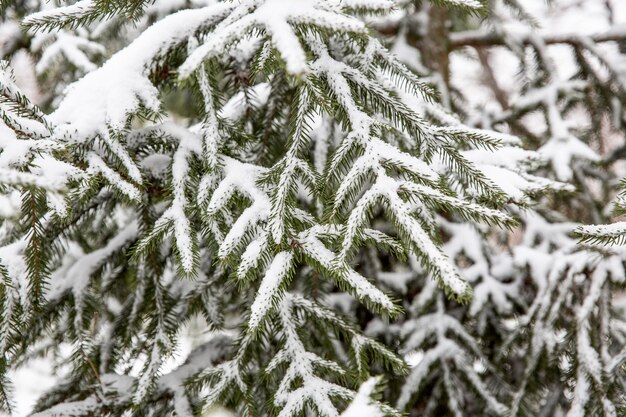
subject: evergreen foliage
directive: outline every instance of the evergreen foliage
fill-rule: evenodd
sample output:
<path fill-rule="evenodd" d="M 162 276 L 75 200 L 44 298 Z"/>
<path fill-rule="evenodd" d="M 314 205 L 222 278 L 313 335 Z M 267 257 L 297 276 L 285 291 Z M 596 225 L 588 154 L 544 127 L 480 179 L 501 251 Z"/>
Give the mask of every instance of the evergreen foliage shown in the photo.
<path fill-rule="evenodd" d="M 370 0 L 85 0 L 58 3 L 33 0 L 3 3 L 0 43 L 0 312 L 0 410 L 12 412 L 10 373 L 38 357 L 56 358 L 60 382 L 37 401 L 34 416 L 145 415 L 201 416 L 223 406 L 242 416 L 473 416 L 618 416 L 626 411 L 626 320 L 618 298 L 625 276 L 624 223 L 589 226 L 610 221 L 604 206 L 613 199 L 616 216 L 624 214 L 613 165 L 623 157 L 623 147 L 604 152 L 600 131 L 609 122 L 623 140 L 626 88 L 619 64 L 598 44 L 626 40 L 626 33 L 615 29 L 593 36 L 540 35 L 522 2 L 462 0 L 414 1 Z M 474 57 L 482 65 L 497 108 L 477 105 L 465 89 L 454 87 L 453 58 Z M 489 50 L 504 47 L 519 66 L 522 82 L 505 92 L 492 72 Z M 563 80 L 548 45 L 569 45 L 577 72 Z M 204 330 L 186 357 L 179 357 L 186 329 L 195 323 Z M 509 19 L 517 19 L 527 32 L 513 32 Z M 571 122 L 580 113 L 590 120 L 584 127 Z M 532 115 L 547 127 L 535 129 Z"/>

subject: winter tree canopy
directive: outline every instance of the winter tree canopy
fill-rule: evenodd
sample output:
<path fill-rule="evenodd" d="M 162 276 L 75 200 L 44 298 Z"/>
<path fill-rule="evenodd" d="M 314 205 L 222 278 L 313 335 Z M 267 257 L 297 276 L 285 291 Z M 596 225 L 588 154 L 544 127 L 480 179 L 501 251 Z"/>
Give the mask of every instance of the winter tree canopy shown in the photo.
<path fill-rule="evenodd" d="M 626 4 L 615 0 L 0 0 L 0 413 L 40 416 L 159 416 L 326 417 L 623 416 L 626 412 L 626 107 Z M 56 382 L 48 389 L 18 375 L 40 360 Z M 39 395 L 27 409 L 19 393 L 28 386 Z"/>

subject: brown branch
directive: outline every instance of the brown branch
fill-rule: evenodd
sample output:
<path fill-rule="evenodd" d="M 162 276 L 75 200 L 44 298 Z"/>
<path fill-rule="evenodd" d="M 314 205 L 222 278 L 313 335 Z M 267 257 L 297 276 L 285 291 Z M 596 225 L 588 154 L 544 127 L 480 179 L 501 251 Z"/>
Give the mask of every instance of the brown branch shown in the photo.
<path fill-rule="evenodd" d="M 490 62 L 490 56 L 489 51 L 483 48 L 478 48 L 477 50 L 478 57 L 484 72 L 485 83 L 490 88 L 503 111 L 507 112 L 511 110 L 509 99 L 507 94 L 501 87 L 498 82 Z M 513 118 L 508 121 L 514 133 L 518 133 L 536 143 L 540 142 L 538 138 L 520 122 L 517 119 Z"/>
<path fill-rule="evenodd" d="M 572 33 L 566 34 L 553 34 L 539 35 L 535 34 L 522 37 L 521 42 L 529 45 L 532 41 L 533 37 L 540 36 L 540 38 L 546 45 L 557 44 L 578 44 L 581 38 L 585 38 L 595 43 L 609 42 L 614 41 L 622 41 L 626 40 L 626 27 L 620 26 L 611 29 L 605 32 L 592 35 L 584 36 Z M 506 45 L 505 38 L 499 34 L 493 33 L 487 33 L 476 31 L 466 31 L 464 32 L 456 32 L 450 34 L 450 49 L 453 50 L 468 46 L 476 48 L 498 46 L 502 46 Z"/>
<path fill-rule="evenodd" d="M 486 83 L 492 91 L 501 108 L 506 111 L 510 108 L 508 97 L 505 91 L 500 87 L 490 62 L 490 55 L 489 51 L 483 48 L 478 48 L 477 52 L 479 60 L 484 71 L 484 77 Z"/>

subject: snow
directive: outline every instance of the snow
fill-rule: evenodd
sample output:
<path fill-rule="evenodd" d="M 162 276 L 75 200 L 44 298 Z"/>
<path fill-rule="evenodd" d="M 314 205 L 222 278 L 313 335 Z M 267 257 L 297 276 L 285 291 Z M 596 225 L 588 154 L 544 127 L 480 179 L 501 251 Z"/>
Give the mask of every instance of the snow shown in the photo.
<path fill-rule="evenodd" d="M 51 120 L 57 125 L 57 135 L 70 137 L 74 140 L 83 141 L 96 135 L 108 136 L 107 127 L 120 131 L 125 127 L 129 114 L 134 114 L 140 104 L 152 111 L 159 112 L 160 108 L 159 92 L 148 77 L 154 59 L 187 40 L 198 29 L 221 17 L 228 8 L 228 3 L 220 3 L 206 8 L 183 10 L 168 16 L 148 28 L 131 44 L 114 55 L 99 68 L 68 87 L 65 97 L 51 116 Z"/>
<path fill-rule="evenodd" d="M 472 225 L 463 223 L 459 224 L 443 222 L 442 227 L 451 238 L 444 245 L 444 250 L 450 259 L 456 259 L 462 255 L 468 258 L 470 265 L 461 268 L 461 274 L 473 287 L 473 294 L 468 313 L 472 316 L 478 316 L 486 313 L 492 304 L 497 312 L 505 316 L 513 310 L 513 300 L 519 299 L 518 281 L 502 282 L 516 275 L 513 260 L 507 253 L 493 254 L 488 258 L 488 248 L 480 231 Z"/>
<path fill-rule="evenodd" d="M 615 222 L 617 223 L 602 225 L 597 225 L 581 226 L 578 230 L 582 233 L 593 236 L 614 237 L 618 238 L 622 236 L 626 235 L 626 222 Z"/>
<path fill-rule="evenodd" d="M 42 412 L 30 414 L 33 417 L 46 417 L 55 416 L 74 415 L 78 416 L 83 415 L 88 415 L 97 412 L 100 407 L 100 403 L 95 396 L 90 396 L 83 400 L 64 402 L 53 406 Z"/>
<path fill-rule="evenodd" d="M 188 163 L 186 159 L 188 150 L 181 145 L 180 149 L 175 155 L 172 167 L 173 174 L 174 200 L 172 207 L 168 210 L 168 214 L 173 218 L 174 226 L 176 245 L 179 252 L 183 269 L 187 272 L 192 272 L 194 264 L 194 254 L 192 233 L 190 223 L 185 213 L 187 202 L 185 194 L 185 181 L 188 177 Z"/>
<path fill-rule="evenodd" d="M 108 166 L 100 156 L 93 152 L 90 152 L 87 156 L 87 160 L 89 163 L 89 167 L 88 172 L 92 174 L 102 174 L 103 177 L 118 190 L 125 195 L 131 200 L 137 202 L 141 201 L 141 193 L 137 187 L 124 179 L 115 171 Z"/>
<path fill-rule="evenodd" d="M 0 59 L 4 59 L 5 55 L 7 55 L 19 40 L 21 36 L 21 30 L 18 22 L 11 20 L 3 21 L 3 23 L 0 27 Z"/>
<path fill-rule="evenodd" d="M 304 253 L 309 256 L 317 262 L 325 269 L 330 272 L 339 273 L 345 281 L 352 289 L 358 298 L 368 300 L 376 304 L 387 311 L 394 311 L 395 308 L 391 299 L 364 277 L 344 264 L 337 265 L 335 254 L 324 245 L 315 235 L 314 230 L 310 229 L 300 234 L 298 241 Z"/>
<path fill-rule="evenodd" d="M 31 411 L 41 393 L 55 386 L 57 379 L 52 373 L 51 365 L 49 359 L 45 358 L 32 361 L 27 364 L 29 365 L 9 374 L 10 378 L 13 382 L 13 386 L 15 395 L 15 405 L 14 416 L 21 417 L 27 416 Z"/>
<path fill-rule="evenodd" d="M 430 238 L 426 232 L 415 218 L 410 215 L 410 207 L 394 193 L 395 184 L 390 183 L 388 179 L 384 179 L 379 185 L 380 191 L 385 193 L 389 203 L 389 210 L 393 212 L 397 222 L 406 232 L 410 240 L 422 257 L 432 264 L 436 277 L 441 280 L 442 285 L 451 291 L 456 295 L 461 297 L 466 296 L 471 293 L 471 289 L 467 283 L 459 275 L 457 271 L 450 261 L 441 251 Z"/>
<path fill-rule="evenodd" d="M 262 255 L 267 250 L 269 241 L 268 240 L 268 233 L 263 233 L 249 244 L 242 255 L 240 263 L 237 270 L 237 275 L 241 280 L 246 276 L 249 271 L 258 266 Z"/>
<path fill-rule="evenodd" d="M 281 351 L 274 357 L 268 366 L 269 373 L 282 363 L 287 363 L 288 367 L 281 381 L 274 400 L 275 405 L 282 408 L 278 417 L 287 417 L 303 411 L 307 401 L 313 402 L 319 415 L 325 417 L 337 417 L 338 413 L 331 399 L 333 397 L 340 397 L 346 399 L 353 399 L 353 392 L 341 386 L 325 380 L 315 374 L 316 368 L 322 367 L 340 374 L 344 373 L 343 369 L 333 362 L 326 360 L 307 350 L 298 335 L 294 318 L 292 298 L 288 294 L 280 303 L 278 308 L 281 331 L 284 341 Z M 296 385 L 296 381 L 301 381 Z"/>
<path fill-rule="evenodd" d="M 477 0 L 448 0 L 447 2 L 451 4 L 452 5 L 462 6 L 477 9 L 479 9 L 483 7 L 481 3 Z"/>
<path fill-rule="evenodd" d="M 380 380 L 374 377 L 369 379 L 361 385 L 357 394 L 346 410 L 341 415 L 341 417 L 383 417 L 384 413 L 377 406 L 372 404 L 371 396 Z"/>
<path fill-rule="evenodd" d="M 412 271 L 396 271 L 392 272 L 378 272 L 377 276 L 377 280 L 392 289 L 396 292 L 403 294 L 407 293 L 409 283 L 416 278 L 416 274 Z"/>
<path fill-rule="evenodd" d="M 422 382 L 428 377 L 430 369 L 439 361 L 443 364 L 444 370 L 449 369 L 445 362 L 451 362 L 463 373 L 469 384 L 486 402 L 487 407 L 497 414 L 501 414 L 507 411 L 506 406 L 500 403 L 489 391 L 470 364 L 467 351 L 450 338 L 444 336 L 446 324 L 441 322 L 443 315 L 438 317 L 425 317 L 419 322 L 428 323 L 437 335 L 437 342 L 435 346 L 429 349 L 419 356 L 419 361 L 411 370 L 406 382 L 403 386 L 397 403 L 398 409 L 404 409 L 413 395 L 422 386 Z M 456 384 L 451 380 L 449 370 L 444 374 L 444 384 L 450 396 L 447 401 L 459 401 L 450 388 Z M 448 318 L 448 323 L 454 325 L 463 332 L 461 323 L 455 324 L 455 320 Z M 454 402 L 449 407 L 454 408 Z M 467 340 L 469 335 L 464 336 Z"/>
<path fill-rule="evenodd" d="M 254 108 L 258 108 L 262 106 L 267 102 L 271 92 L 271 86 L 267 83 L 261 83 L 254 86 L 247 91 L 250 99 L 249 104 L 246 100 L 246 95 L 244 92 L 240 92 L 231 97 L 223 107 L 219 110 L 219 116 L 225 119 L 238 120 L 244 116 L 248 104 Z"/>
<path fill-rule="evenodd" d="M 300 0 L 296 2 L 288 0 L 244 0 L 217 26 L 205 42 L 194 51 L 180 69 L 181 77 L 187 77 L 200 66 L 203 60 L 215 54 L 221 53 L 229 43 L 256 28 L 261 28 L 265 30 L 286 64 L 287 71 L 292 74 L 301 74 L 306 72 L 308 68 L 307 57 L 292 27 L 299 24 L 313 24 L 327 29 L 344 32 L 364 32 L 365 26 L 362 21 L 342 14 L 337 2 L 323 0 Z"/>
<path fill-rule="evenodd" d="M 546 178 L 533 175 L 527 172 L 540 165 L 551 157 L 550 153 L 545 148 L 543 152 L 534 152 L 515 147 L 506 146 L 492 151 L 481 149 L 474 149 L 463 152 L 464 156 L 470 161 L 474 163 L 477 169 L 484 174 L 486 178 L 511 199 L 518 202 L 528 201 L 528 195 L 548 189 L 568 191 L 573 191 L 574 187 L 570 184 L 553 181 Z M 562 152 L 559 147 L 559 154 L 554 156 L 554 161 L 558 160 L 554 166 L 564 169 L 564 165 L 559 162 L 568 158 L 568 153 Z M 569 178 L 559 178 L 567 180 Z"/>
<path fill-rule="evenodd" d="M 71 291 L 77 303 L 84 297 L 88 281 L 96 270 L 102 266 L 107 260 L 111 254 L 117 251 L 138 235 L 138 223 L 134 221 L 121 229 L 118 234 L 108 241 L 106 245 L 100 249 L 85 254 L 78 245 L 73 244 L 73 252 L 74 262 L 62 268 L 51 275 L 49 287 L 47 295 L 48 299 L 54 300 L 62 296 L 67 291 Z M 66 257 L 65 262 L 69 261 Z"/>
<path fill-rule="evenodd" d="M 540 148 L 538 152 L 548 160 L 549 160 L 555 172 L 558 179 L 562 181 L 567 181 L 572 179 L 573 175 L 573 167 L 575 160 L 582 159 L 595 162 L 599 160 L 600 156 L 580 140 L 570 135 L 565 137 L 551 139 L 550 141 Z"/>
<path fill-rule="evenodd" d="M 31 14 L 23 19 L 23 24 L 29 26 L 36 25 L 41 22 L 51 19 L 65 19 L 69 20 L 70 18 L 77 17 L 87 14 L 93 10 L 93 0 L 81 0 L 72 5 L 53 8 L 44 6 L 44 10 Z"/>
<path fill-rule="evenodd" d="M 155 223 L 152 233 L 160 232 L 165 228 L 172 229 L 182 269 L 188 274 L 194 274 L 195 257 L 194 238 L 190 222 L 187 216 L 188 204 L 186 193 L 187 187 L 190 177 L 190 160 L 194 155 L 198 157 L 202 156 L 202 137 L 191 130 L 179 126 L 171 122 L 165 122 L 152 128 L 155 130 L 166 135 L 170 138 L 178 140 L 178 146 L 171 160 L 172 187 L 173 193 L 171 204 Z M 151 239 L 152 234 L 140 244 L 141 246 Z M 158 158 L 170 162 L 170 158 Z"/>
<path fill-rule="evenodd" d="M 222 237 L 218 253 L 219 258 L 225 258 L 241 243 L 247 231 L 252 229 L 259 223 L 267 219 L 271 208 L 270 200 L 267 194 L 257 186 L 258 177 L 267 171 L 266 169 L 255 165 L 243 163 L 231 158 L 224 157 L 223 162 L 223 171 L 224 177 L 213 192 L 207 206 L 207 213 L 213 216 L 224 209 L 231 197 L 237 192 L 251 200 L 252 204 L 246 208 L 233 224 L 227 234 Z"/>
<path fill-rule="evenodd" d="M 274 304 L 280 290 L 286 283 L 285 281 L 290 278 L 289 275 L 293 268 L 293 255 L 289 252 L 280 252 L 275 257 L 267 270 L 259 288 L 255 299 L 250 309 L 250 318 L 248 324 L 251 330 L 256 330 L 259 325 Z"/>
<path fill-rule="evenodd" d="M 61 54 L 72 64 L 84 73 L 87 73 L 96 69 L 97 65 L 90 60 L 87 54 L 98 55 L 102 55 L 106 52 L 104 47 L 99 44 L 78 36 L 74 36 L 63 31 L 57 33 L 55 42 L 45 48 L 35 68 L 37 74 L 42 74 L 49 70 L 58 59 Z"/>

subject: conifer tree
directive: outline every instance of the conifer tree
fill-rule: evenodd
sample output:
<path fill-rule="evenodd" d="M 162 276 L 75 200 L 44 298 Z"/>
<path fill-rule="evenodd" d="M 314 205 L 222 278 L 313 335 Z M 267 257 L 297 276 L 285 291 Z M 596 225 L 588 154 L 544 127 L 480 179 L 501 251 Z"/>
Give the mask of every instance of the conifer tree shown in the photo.
<path fill-rule="evenodd" d="M 616 196 L 614 163 L 622 158 L 622 149 L 604 150 L 600 128 L 623 132 L 624 83 L 617 61 L 598 44 L 626 39 L 616 27 L 592 36 L 540 35 L 530 14 L 517 1 L 265 0 L 82 0 L 74 2 L 15 1 L 3 4 L 0 47 L 0 198 L 2 202 L 0 244 L 0 406 L 12 411 L 10 371 L 39 356 L 53 357 L 64 368 L 58 384 L 37 401 L 35 415 L 205 415 L 223 406 L 242 416 L 367 416 L 584 415 L 619 416 L 624 410 L 626 325 L 616 295 L 624 280 L 624 251 L 619 246 L 599 247 L 597 243 L 623 244 L 623 225 L 578 227 L 610 220 L 604 206 Z M 481 108 L 454 81 L 454 62 L 460 55 L 478 60 L 494 102 Z M 490 60 L 492 47 L 511 52 L 525 78 L 508 92 L 499 85 Z M 568 44 L 578 71 L 563 80 L 548 45 Z M 186 324 L 199 321 L 205 330 L 192 351 L 174 365 Z M 527 34 L 512 33 L 509 19 L 520 20 Z M 538 130 L 527 116 L 539 113 L 547 128 Z M 571 123 L 579 113 L 591 121 L 581 127 Z"/>

